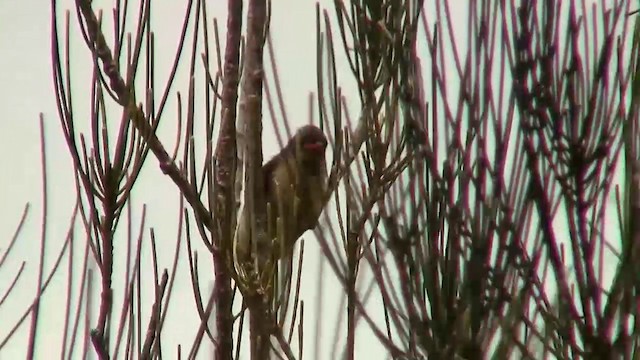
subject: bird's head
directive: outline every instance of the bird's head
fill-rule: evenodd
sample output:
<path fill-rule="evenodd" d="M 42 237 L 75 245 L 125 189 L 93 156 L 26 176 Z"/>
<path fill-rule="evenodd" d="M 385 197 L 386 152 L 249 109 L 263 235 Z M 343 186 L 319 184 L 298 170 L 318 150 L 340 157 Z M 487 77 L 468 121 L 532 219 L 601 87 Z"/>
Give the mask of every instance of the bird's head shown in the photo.
<path fill-rule="evenodd" d="M 327 144 L 327 140 L 321 129 L 312 125 L 306 125 L 298 130 L 295 136 L 296 146 L 296 156 L 302 163 L 311 164 L 318 163 L 324 161 Z"/>

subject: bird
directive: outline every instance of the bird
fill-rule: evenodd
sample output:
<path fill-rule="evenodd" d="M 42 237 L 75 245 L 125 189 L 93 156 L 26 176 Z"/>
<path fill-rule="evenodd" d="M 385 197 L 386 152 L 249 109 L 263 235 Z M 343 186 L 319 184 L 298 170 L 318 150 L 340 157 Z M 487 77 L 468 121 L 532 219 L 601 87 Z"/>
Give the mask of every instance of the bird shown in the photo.
<path fill-rule="evenodd" d="M 327 199 L 327 169 L 325 155 L 328 141 L 321 129 L 313 125 L 307 125 L 300 128 L 279 153 L 272 158 L 262 166 L 264 185 L 264 190 L 267 212 L 267 233 L 270 244 L 266 246 L 257 246 L 258 251 L 270 251 L 275 260 L 291 256 L 296 242 L 306 230 L 314 229 Z M 250 255 L 252 250 L 250 224 L 247 206 L 242 209 L 236 232 L 235 251 L 238 260 L 246 261 L 251 259 Z"/>

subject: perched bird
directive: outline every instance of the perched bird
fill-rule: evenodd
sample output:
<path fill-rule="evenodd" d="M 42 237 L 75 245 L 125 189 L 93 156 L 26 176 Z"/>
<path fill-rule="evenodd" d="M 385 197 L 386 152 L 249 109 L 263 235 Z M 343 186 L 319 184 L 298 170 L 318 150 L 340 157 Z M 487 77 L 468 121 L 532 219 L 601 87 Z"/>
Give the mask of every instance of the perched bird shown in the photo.
<path fill-rule="evenodd" d="M 276 259 L 290 256 L 296 241 L 305 231 L 314 228 L 323 209 L 327 190 L 327 168 L 325 158 L 327 140 L 321 129 L 312 125 L 308 125 L 299 129 L 294 136 L 281 151 L 263 166 L 264 184 L 264 191 L 267 208 L 267 225 L 268 237 L 271 242 L 266 246 L 258 246 L 258 251 L 271 251 Z M 241 214 L 236 232 L 235 250 L 238 259 L 244 261 L 250 259 L 250 254 L 252 250 L 248 210 L 245 205 Z"/>

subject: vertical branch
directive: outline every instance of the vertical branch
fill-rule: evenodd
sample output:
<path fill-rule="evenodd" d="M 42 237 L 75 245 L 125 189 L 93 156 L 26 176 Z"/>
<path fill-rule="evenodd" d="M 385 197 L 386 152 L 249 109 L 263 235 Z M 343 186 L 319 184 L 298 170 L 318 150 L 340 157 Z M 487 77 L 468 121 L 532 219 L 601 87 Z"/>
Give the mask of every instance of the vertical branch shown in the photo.
<path fill-rule="evenodd" d="M 346 177 L 345 181 L 346 203 L 346 221 L 347 225 L 346 248 L 347 270 L 345 288 L 347 299 L 347 310 L 346 308 L 347 322 L 346 359 L 352 360 L 355 359 L 355 333 L 357 324 L 356 319 L 355 303 L 357 295 L 356 290 L 356 284 L 358 261 L 358 245 L 360 230 L 359 232 L 357 221 L 357 209 L 355 205 L 354 196 L 349 177 Z"/>
<path fill-rule="evenodd" d="M 46 150 L 44 126 L 44 118 L 42 114 L 40 114 L 40 135 L 41 157 L 42 182 L 43 208 L 41 228 L 41 239 L 38 277 L 36 293 L 36 298 L 32 307 L 32 313 L 28 347 L 27 359 L 33 359 L 36 345 L 36 340 L 38 325 L 38 321 L 40 309 L 40 303 L 42 291 L 42 287 L 44 272 L 44 263 L 46 239 L 47 234 L 46 230 L 47 226 L 48 204 L 47 197 L 48 197 L 47 186 L 46 157 Z"/>
<path fill-rule="evenodd" d="M 225 256 L 219 255 L 230 254 L 232 237 L 232 224 L 235 217 L 234 196 L 233 186 L 235 182 L 237 144 L 236 143 L 236 130 L 235 126 L 239 72 L 239 54 L 242 20 L 242 0 L 229 0 L 228 5 L 227 36 L 224 65 L 224 81 L 222 99 L 222 122 L 216 150 L 215 186 L 216 204 L 214 211 L 217 224 L 220 252 L 214 253 L 215 282 L 214 287 L 215 297 L 217 302 L 216 323 L 218 342 L 216 349 L 216 358 L 231 358 L 233 346 L 233 330 L 231 278 Z"/>
<path fill-rule="evenodd" d="M 222 103 L 222 122 L 216 150 L 216 184 L 217 202 L 215 212 L 220 233 L 220 246 L 224 249 L 230 248 L 232 212 L 233 202 L 233 184 L 235 179 L 236 159 L 236 130 L 235 123 L 236 119 L 237 93 L 239 78 L 239 54 L 242 20 L 242 0 L 229 0 L 227 27 L 227 40 L 225 52 Z"/>
<path fill-rule="evenodd" d="M 258 251 L 258 246 L 267 245 L 266 220 L 266 204 L 264 200 L 261 135 L 262 131 L 262 90 L 264 73 L 263 68 L 263 51 L 266 22 L 266 0 L 250 0 L 249 5 L 247 23 L 247 40 L 241 103 L 240 107 L 242 120 L 246 122 L 247 148 L 246 154 L 247 184 L 245 195 L 245 205 L 249 210 L 249 214 L 252 244 L 252 253 L 254 254 L 257 274 L 270 273 L 265 267 L 269 258 L 269 251 Z M 267 295 L 269 291 L 264 292 L 259 281 L 255 290 L 245 298 L 250 310 L 250 325 L 251 359 L 266 359 L 269 355 L 269 343 L 268 316 L 269 300 Z"/>
<path fill-rule="evenodd" d="M 261 243 L 260 239 L 266 238 L 266 209 L 264 200 L 263 179 L 261 168 L 262 164 L 262 150 L 261 146 L 262 124 L 261 120 L 262 110 L 262 86 L 264 73 L 263 68 L 263 56 L 264 30 L 266 18 L 266 3 L 262 0 L 252 0 L 249 4 L 247 31 L 247 43 L 245 63 L 245 74 L 243 79 L 242 96 L 240 107 L 241 111 L 240 115 L 246 123 L 247 144 L 247 179 L 248 183 L 245 194 L 245 202 L 252 212 L 251 232 L 253 239 L 258 239 L 257 243 Z"/>

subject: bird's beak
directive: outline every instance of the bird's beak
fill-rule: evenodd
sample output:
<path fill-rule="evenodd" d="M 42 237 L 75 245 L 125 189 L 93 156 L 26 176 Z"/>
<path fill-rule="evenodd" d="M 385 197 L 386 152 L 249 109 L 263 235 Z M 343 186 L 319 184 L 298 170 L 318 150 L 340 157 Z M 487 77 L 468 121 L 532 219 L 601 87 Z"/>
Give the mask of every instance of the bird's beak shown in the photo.
<path fill-rule="evenodd" d="M 324 147 L 324 143 L 320 141 L 312 143 L 307 143 L 302 146 L 307 150 L 311 151 L 316 152 L 322 151 Z"/>

